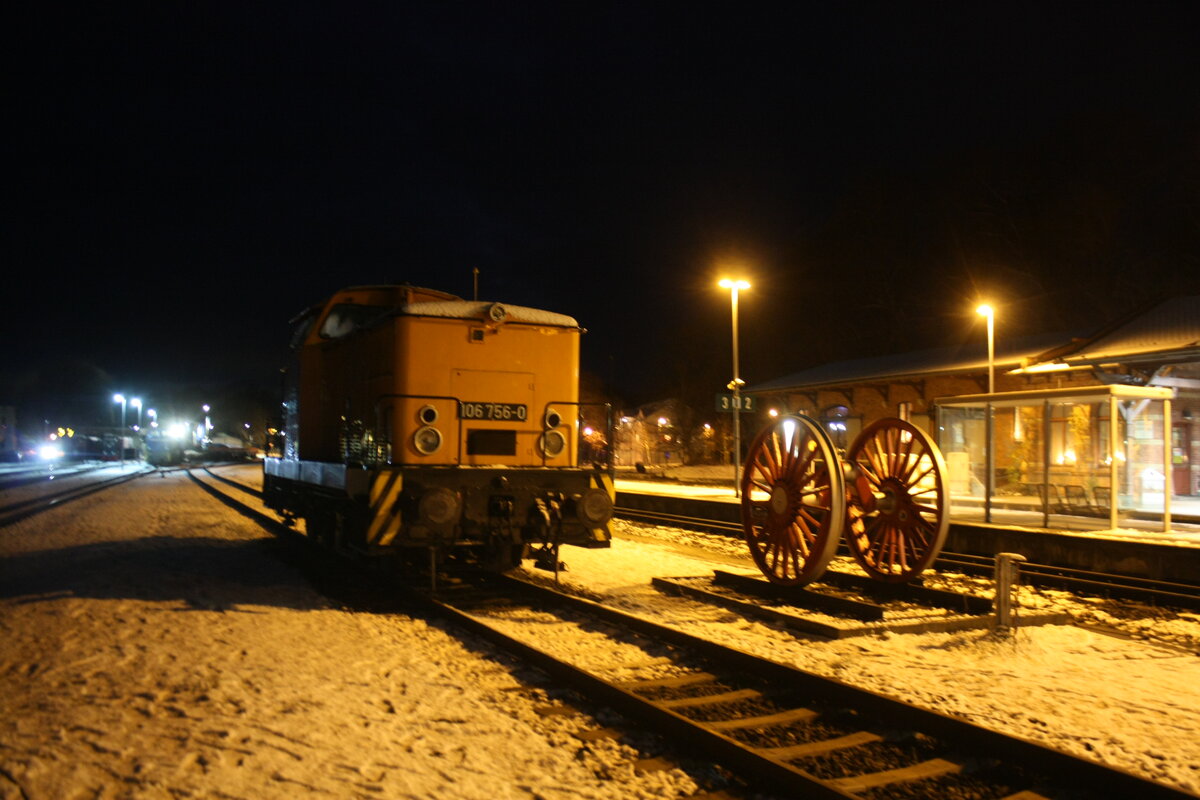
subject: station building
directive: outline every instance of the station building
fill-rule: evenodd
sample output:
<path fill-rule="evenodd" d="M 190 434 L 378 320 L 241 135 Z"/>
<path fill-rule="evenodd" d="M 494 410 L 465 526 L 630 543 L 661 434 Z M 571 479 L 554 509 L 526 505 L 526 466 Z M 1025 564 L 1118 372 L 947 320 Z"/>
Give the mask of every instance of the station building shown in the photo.
<path fill-rule="evenodd" d="M 1138 521 L 1170 530 L 1172 517 L 1200 516 L 1200 295 L 1172 298 L 1084 335 L 1056 334 L 998 340 L 990 362 L 985 341 L 968 345 L 827 364 L 747 387 L 763 407 L 819 419 L 837 447 L 846 448 L 865 425 L 884 417 L 902 417 L 927 430 L 937 440 L 946 462 L 954 518 L 1072 529 L 1123 527 Z M 989 393 L 989 364 L 995 388 Z"/>

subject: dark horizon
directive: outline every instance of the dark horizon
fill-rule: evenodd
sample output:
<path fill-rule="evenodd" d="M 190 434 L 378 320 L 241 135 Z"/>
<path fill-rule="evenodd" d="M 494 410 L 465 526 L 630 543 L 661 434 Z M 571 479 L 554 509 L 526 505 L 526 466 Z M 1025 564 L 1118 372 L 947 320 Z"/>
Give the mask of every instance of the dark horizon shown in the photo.
<path fill-rule="evenodd" d="M 584 326 L 583 369 L 629 406 L 705 386 L 719 392 L 730 377 L 729 297 L 715 283 L 726 269 L 743 269 L 754 286 L 741 297 L 741 373 L 751 383 L 824 362 L 981 338 L 973 303 L 986 294 L 998 305 L 997 335 L 1096 327 L 1161 295 L 1195 293 L 1200 249 L 1200 61 L 1181 5 L 1116 3 L 1095 7 L 1030 5 L 905 7 L 865 3 L 818 10 L 697 7 L 684 16 L 665 8 L 619 3 L 595 9 L 473 4 L 337 12 L 303 4 L 279 10 L 144 8 L 88 17 L 44 11 L 27 26 L 16 106 L 18 207 L 9 220 L 12 300 L 2 326 L 10 349 L 0 374 L 8 393 L 74 362 L 109 376 L 115 388 L 275 386 L 293 315 L 345 285 L 403 281 L 470 296 L 477 268 L 481 297 L 571 314 Z"/>

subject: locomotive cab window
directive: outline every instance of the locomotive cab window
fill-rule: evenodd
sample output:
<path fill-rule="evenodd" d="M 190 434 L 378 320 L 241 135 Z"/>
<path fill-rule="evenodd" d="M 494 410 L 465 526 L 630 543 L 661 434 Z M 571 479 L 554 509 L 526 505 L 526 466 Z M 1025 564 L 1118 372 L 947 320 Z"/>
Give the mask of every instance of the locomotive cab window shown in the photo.
<path fill-rule="evenodd" d="M 333 307 L 322 322 L 319 333 L 322 338 L 329 339 L 341 338 L 363 328 L 369 327 L 381 321 L 393 311 L 393 307 L 383 306 L 374 306 L 351 304 L 340 304 Z"/>
<path fill-rule="evenodd" d="M 300 316 L 293 320 L 294 329 L 290 342 L 290 348 L 294 350 L 298 349 L 303 343 L 307 337 L 309 332 L 317 320 L 319 309 L 313 308 L 300 315 Z"/>

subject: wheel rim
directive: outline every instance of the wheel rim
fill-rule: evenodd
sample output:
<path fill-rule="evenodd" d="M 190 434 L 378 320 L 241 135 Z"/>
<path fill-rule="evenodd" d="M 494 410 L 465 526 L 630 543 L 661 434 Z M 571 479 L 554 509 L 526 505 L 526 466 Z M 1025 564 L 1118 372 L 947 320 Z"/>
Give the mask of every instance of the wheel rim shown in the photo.
<path fill-rule="evenodd" d="M 842 469 L 829 438 L 818 423 L 806 416 L 792 415 L 780 419 L 760 432 L 750 447 L 741 486 L 744 535 L 755 563 L 772 583 L 784 585 L 804 585 L 820 577 L 834 554 L 846 520 L 845 491 Z"/>
<path fill-rule="evenodd" d="M 847 512 L 849 518 L 847 541 L 851 553 L 870 576 L 878 580 L 897 583 L 913 579 L 933 562 L 944 543 L 949 523 L 946 505 L 948 494 L 946 468 L 940 452 L 930 436 L 912 424 L 898 419 L 884 419 L 871 424 L 858 436 L 847 454 L 852 480 Z"/>

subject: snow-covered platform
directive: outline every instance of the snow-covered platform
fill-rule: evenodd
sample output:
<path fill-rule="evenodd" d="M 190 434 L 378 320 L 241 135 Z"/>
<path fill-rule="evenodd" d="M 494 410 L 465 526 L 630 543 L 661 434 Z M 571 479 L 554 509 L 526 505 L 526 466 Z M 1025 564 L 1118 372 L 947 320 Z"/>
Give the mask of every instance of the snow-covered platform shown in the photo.
<path fill-rule="evenodd" d="M 1106 530 L 1065 530 L 1019 525 L 1001 525 L 958 519 L 952 515 L 950 530 L 944 549 L 953 552 L 989 557 L 1001 552 L 1017 552 L 1036 563 L 1097 572 L 1121 574 L 1193 585 L 1200 583 L 1200 531 L 1193 526 L 1182 526 L 1166 532 L 1133 528 Z M 640 480 L 627 476 L 616 479 L 617 506 L 654 513 L 713 520 L 735 524 L 740 523 L 740 506 L 732 487 L 732 469 L 727 487 L 708 482 L 692 484 L 679 480 L 648 479 Z"/>

